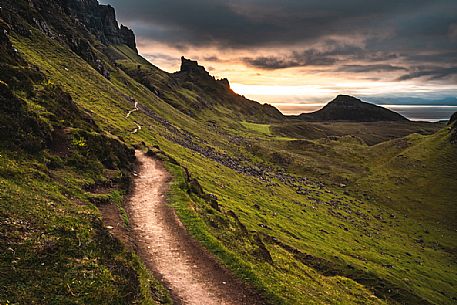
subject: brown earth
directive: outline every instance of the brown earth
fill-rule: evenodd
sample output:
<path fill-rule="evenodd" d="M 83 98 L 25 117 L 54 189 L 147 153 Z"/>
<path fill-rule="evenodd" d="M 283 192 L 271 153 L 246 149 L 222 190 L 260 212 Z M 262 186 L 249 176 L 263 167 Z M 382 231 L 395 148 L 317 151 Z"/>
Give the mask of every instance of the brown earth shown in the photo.
<path fill-rule="evenodd" d="M 139 162 L 138 176 L 135 180 L 133 191 L 127 207 L 132 230 L 132 236 L 138 249 L 139 254 L 146 264 L 167 287 L 170 291 L 176 304 L 220 305 L 225 304 L 265 304 L 256 292 L 240 282 L 227 270 L 219 265 L 214 257 L 189 235 L 171 207 L 166 204 L 165 197 L 170 179 L 171 178 L 160 162 L 145 155 L 137 150 L 136 155 Z"/>

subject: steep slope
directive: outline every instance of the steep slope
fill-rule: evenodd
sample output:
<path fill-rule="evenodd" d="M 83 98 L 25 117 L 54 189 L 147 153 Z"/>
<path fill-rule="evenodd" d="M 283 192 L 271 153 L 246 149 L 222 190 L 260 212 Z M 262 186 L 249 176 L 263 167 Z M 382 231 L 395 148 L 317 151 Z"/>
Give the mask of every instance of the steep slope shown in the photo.
<path fill-rule="evenodd" d="M 312 113 L 304 113 L 298 116 L 299 118 L 304 120 L 325 121 L 350 121 L 363 122 L 386 121 L 406 121 L 407 119 L 399 114 L 385 108 L 364 102 L 354 97 L 346 95 L 338 95 L 337 97 L 321 109 Z"/>
<path fill-rule="evenodd" d="M 128 49 L 121 46 L 115 46 L 110 49 L 110 56 L 130 76 L 148 88 L 152 93 L 182 112 L 200 120 L 204 119 L 213 123 L 217 121 L 247 120 L 259 122 L 281 121 L 286 118 L 273 106 L 249 100 L 233 92 L 227 79 L 217 80 L 195 61 L 189 60 L 183 57 L 180 71 L 172 74 L 162 71 Z"/>
<path fill-rule="evenodd" d="M 134 162 L 133 151 L 123 143 L 103 133 L 92 118 L 84 111 L 78 107 L 70 95 L 54 84 L 35 66 L 30 65 L 12 45 L 2 28 L 0 35 L 1 66 L 0 71 L 0 220 L 1 224 L 0 237 L 0 267 L 2 274 L 0 281 L 0 300 L 5 303 L 44 304 L 83 303 L 112 304 L 167 302 L 167 293 L 148 273 L 134 252 L 113 238 L 101 221 L 100 213 L 92 203 L 112 204 L 111 210 L 116 211 L 119 207 L 113 203 L 123 192 L 127 191 Z M 92 192 L 100 185 L 111 185 L 110 193 L 100 195 Z M 0 25 L 5 25 L 0 18 Z"/>
<path fill-rule="evenodd" d="M 457 194 L 457 185 L 451 181 L 457 177 L 457 146 L 451 143 L 453 135 L 446 128 L 435 134 L 427 137 L 414 135 L 380 144 L 371 148 L 368 164 L 370 168 L 368 175 L 355 182 L 354 189 L 363 190 L 368 196 L 375 196 L 378 201 L 410 216 L 420 219 L 426 219 L 433 222 L 438 222 L 452 230 L 455 226 L 455 220 L 457 216 L 457 208 L 453 201 Z M 389 194 L 385 195 L 388 189 Z"/>
<path fill-rule="evenodd" d="M 243 116 L 238 119 L 249 119 L 255 121 L 265 121 L 270 122 L 276 120 L 283 120 L 284 116 L 275 108 L 267 104 L 260 105 L 259 103 L 247 99 L 235 93 L 230 89 L 230 85 L 228 79 L 215 80 L 205 69 L 196 62 L 182 57 L 181 68 L 179 72 L 173 74 L 173 79 L 177 81 L 182 87 L 188 89 L 195 95 L 207 98 L 200 107 L 205 108 L 210 108 L 223 107 L 231 110 L 234 119 L 240 114 Z"/>
<path fill-rule="evenodd" d="M 128 46 L 103 42 L 67 14 L 61 1 L 46 1 L 54 10 L 55 27 L 33 4 L 41 1 L 2 2 L 2 25 L 7 32 L 2 38 L 5 52 L 23 59 L 14 62 L 10 57 L 2 57 L 2 84 L 6 83 L 0 126 L 9 133 L 2 142 L 2 162 L 1 217 L 7 229 L 2 230 L 2 270 L 8 270 L 0 286 L 0 299 L 23 303 L 48 303 L 49 298 L 58 303 L 90 303 L 113 304 L 166 302 L 166 296 L 126 245 L 121 245 L 110 232 L 100 211 L 109 210 L 124 217 L 122 200 L 132 171 L 131 146 L 151 148 L 149 153 L 162 160 L 173 177 L 168 199 L 190 233 L 238 277 L 255 288 L 274 304 L 398 304 L 452 304 L 457 297 L 452 287 L 457 275 L 453 249 L 457 248 L 455 230 L 417 218 L 405 218 L 399 211 L 345 190 L 335 176 L 355 179 L 368 172 L 367 146 L 350 137 L 305 141 L 278 137 L 268 132 L 257 132 L 264 125 L 240 122 L 243 118 L 271 124 L 269 115 L 238 111 L 217 96 L 223 91 L 216 80 L 208 79 L 201 84 L 189 69 L 170 75 L 149 64 Z M 48 27 L 59 33 L 58 26 L 86 39 L 98 65 L 59 36 L 51 36 L 33 20 L 47 21 Z M 32 124 L 7 129 L 15 121 L 8 118 L 38 117 L 37 134 Z M 60 125 L 69 139 L 54 144 L 53 133 Z M 454 187 L 446 171 L 437 171 L 443 186 Z M 198 111 L 187 114 L 206 97 L 216 100 Z M 39 92 L 47 88 L 57 97 L 49 101 Z M 192 83 L 192 90 L 181 93 L 182 83 Z M 27 145 L 29 137 L 38 141 L 28 153 Z M 145 71 L 146 82 L 136 77 L 136 70 Z M 417 243 L 425 229 L 429 232 L 425 243 Z M 206 93 L 206 85 L 211 85 L 213 93 Z M 12 139 L 17 139 L 18 144 L 7 146 Z M 22 102 L 19 110 L 14 98 Z"/>

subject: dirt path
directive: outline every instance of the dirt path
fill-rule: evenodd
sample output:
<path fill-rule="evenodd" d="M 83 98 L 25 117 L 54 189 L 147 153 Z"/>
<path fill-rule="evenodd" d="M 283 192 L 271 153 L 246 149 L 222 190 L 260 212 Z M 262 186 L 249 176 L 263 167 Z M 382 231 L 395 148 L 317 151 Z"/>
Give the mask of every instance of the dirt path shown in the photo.
<path fill-rule="evenodd" d="M 176 304 L 220 305 L 225 304 L 262 304 L 255 292 L 247 289 L 227 271 L 219 266 L 213 257 L 196 242 L 192 240 L 170 207 L 166 205 L 164 199 L 170 177 L 159 162 L 137 151 L 136 155 L 139 162 L 139 174 L 135 181 L 134 190 L 129 202 L 128 210 L 133 230 L 133 235 L 140 254 L 148 266 L 165 284 L 170 290 Z"/>

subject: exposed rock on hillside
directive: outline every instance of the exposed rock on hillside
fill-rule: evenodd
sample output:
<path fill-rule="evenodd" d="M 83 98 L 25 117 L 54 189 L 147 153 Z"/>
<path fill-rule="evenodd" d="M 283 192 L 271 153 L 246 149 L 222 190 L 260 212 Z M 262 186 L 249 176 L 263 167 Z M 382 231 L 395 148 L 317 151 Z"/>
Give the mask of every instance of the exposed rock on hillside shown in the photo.
<path fill-rule="evenodd" d="M 201 76 L 206 76 L 210 77 L 210 75 L 203 66 L 199 65 L 197 61 L 192 61 L 194 60 L 187 59 L 183 56 L 182 58 L 181 56 L 181 63 L 180 72 L 197 74 Z"/>
<path fill-rule="evenodd" d="M 195 61 L 182 57 L 180 71 L 169 75 L 169 79 L 167 83 L 157 84 L 157 79 L 146 79 L 140 75 L 142 71 L 128 71 L 129 74 L 136 78 L 141 78 L 141 82 L 149 88 L 157 88 L 161 92 L 171 91 L 168 88 L 174 88 L 173 97 L 170 93 L 159 96 L 176 108 L 187 114 L 194 116 L 204 109 L 210 109 L 216 112 L 219 105 L 229 110 L 224 115 L 231 113 L 238 118 L 242 117 L 248 120 L 255 121 L 261 121 L 282 120 L 285 118 L 279 110 L 272 106 L 267 104 L 263 104 L 247 99 L 231 90 L 228 79 L 217 79 L 213 76 L 202 66 Z M 182 94 L 182 92 L 189 92 L 190 94 Z M 185 101 L 182 103 L 177 101 Z M 181 88 L 185 90 L 179 90 Z"/>
<path fill-rule="evenodd" d="M 210 73 L 206 70 L 204 66 L 199 65 L 197 61 L 194 61 L 181 56 L 181 64 L 180 71 L 177 73 L 178 75 L 183 74 L 190 75 L 190 74 L 194 77 L 199 78 L 197 77 L 203 78 L 210 81 L 214 81 L 216 80 L 218 85 L 222 85 L 226 90 L 227 88 L 231 92 L 229 80 L 227 78 L 219 79 L 218 80 L 214 77 L 210 75 Z"/>
<path fill-rule="evenodd" d="M 136 38 L 134 33 L 133 30 L 130 29 L 122 24 L 121 25 L 120 30 L 120 34 L 123 42 L 132 49 L 136 51 L 137 51 L 136 44 Z"/>
<path fill-rule="evenodd" d="M 84 35 L 86 40 L 88 39 L 87 31 L 94 35 L 96 39 L 106 45 L 115 44 L 125 44 L 137 52 L 134 32 L 122 24 L 120 27 L 116 19 L 115 9 L 109 5 L 100 5 L 97 0 L 62 0 L 58 1 L 36 0 L 30 0 L 12 4 L 7 1 L 2 7 L 0 14 L 5 20 L 9 24 L 13 25 L 15 32 L 19 33 L 24 36 L 29 36 L 31 33 L 29 29 L 22 26 L 23 22 L 17 19 L 17 15 L 19 15 L 44 33 L 48 36 L 54 39 L 62 40 L 70 46 L 79 42 Z M 77 35 L 78 32 L 83 35 Z"/>
<path fill-rule="evenodd" d="M 220 79 L 219 81 L 222 85 L 228 89 L 230 89 L 230 84 L 228 79 L 226 78 L 222 78 L 224 79 Z"/>
<path fill-rule="evenodd" d="M 364 122 L 387 121 L 407 121 L 407 119 L 401 115 L 385 108 L 361 101 L 360 99 L 347 95 L 338 95 L 335 99 L 330 102 L 322 109 L 312 113 L 304 113 L 298 116 L 300 119 L 314 121 L 351 121 Z"/>
<path fill-rule="evenodd" d="M 448 123 L 451 127 L 451 140 L 450 138 L 451 143 L 456 144 L 457 142 L 457 112 L 455 112 L 451 117 Z"/>
<path fill-rule="evenodd" d="M 132 30 L 123 25 L 119 26 L 116 17 L 115 9 L 111 6 L 98 4 L 98 0 L 66 0 L 63 5 L 65 12 L 85 25 L 89 31 L 93 33 L 99 40 L 106 44 L 125 44 L 134 50 L 138 50 L 136 48 L 135 36 Z"/>

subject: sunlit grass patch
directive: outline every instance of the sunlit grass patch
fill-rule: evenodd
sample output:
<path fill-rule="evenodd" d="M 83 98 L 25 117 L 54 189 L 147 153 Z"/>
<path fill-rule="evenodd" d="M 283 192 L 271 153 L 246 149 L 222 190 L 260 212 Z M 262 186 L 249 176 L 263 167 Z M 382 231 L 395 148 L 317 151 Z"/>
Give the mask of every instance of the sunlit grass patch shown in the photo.
<path fill-rule="evenodd" d="M 267 135 L 271 135 L 271 128 L 269 124 L 261 124 L 244 121 L 240 123 L 247 129 L 259 133 Z"/>

